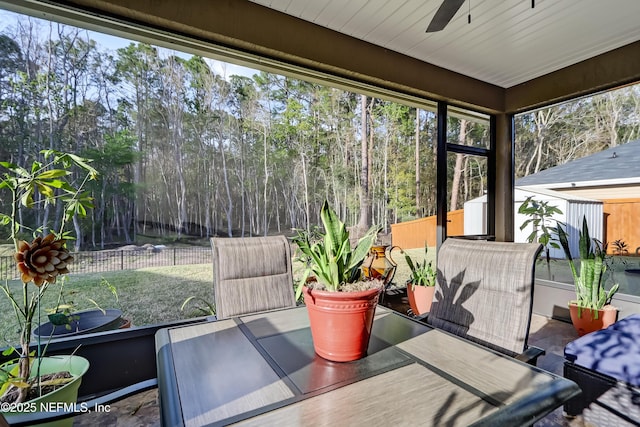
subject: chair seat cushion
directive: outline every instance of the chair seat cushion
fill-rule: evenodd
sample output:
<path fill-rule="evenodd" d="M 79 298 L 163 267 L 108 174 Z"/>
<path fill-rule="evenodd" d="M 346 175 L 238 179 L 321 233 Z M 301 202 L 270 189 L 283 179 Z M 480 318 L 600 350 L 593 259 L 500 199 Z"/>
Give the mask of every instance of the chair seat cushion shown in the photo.
<path fill-rule="evenodd" d="M 583 367 L 614 378 L 618 380 L 636 387 L 640 387 L 640 314 L 634 314 L 615 323 L 606 329 L 588 334 L 568 344 L 565 348 L 565 358 Z"/>

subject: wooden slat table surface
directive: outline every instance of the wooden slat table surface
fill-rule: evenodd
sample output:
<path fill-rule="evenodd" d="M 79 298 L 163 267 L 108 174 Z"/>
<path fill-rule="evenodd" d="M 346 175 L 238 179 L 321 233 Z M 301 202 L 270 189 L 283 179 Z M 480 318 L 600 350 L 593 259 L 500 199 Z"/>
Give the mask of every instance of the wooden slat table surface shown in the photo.
<path fill-rule="evenodd" d="M 306 308 L 300 307 L 215 322 L 165 329 L 158 332 L 156 339 L 159 389 L 163 426 L 225 425 L 235 423 L 242 425 L 327 425 L 388 425 L 392 419 L 394 424 L 427 426 L 432 425 L 458 426 L 513 423 L 521 425 L 547 414 L 576 393 L 578 386 L 564 379 L 430 327 L 378 306 L 368 356 L 356 362 L 334 364 L 319 357 L 313 352 Z"/>

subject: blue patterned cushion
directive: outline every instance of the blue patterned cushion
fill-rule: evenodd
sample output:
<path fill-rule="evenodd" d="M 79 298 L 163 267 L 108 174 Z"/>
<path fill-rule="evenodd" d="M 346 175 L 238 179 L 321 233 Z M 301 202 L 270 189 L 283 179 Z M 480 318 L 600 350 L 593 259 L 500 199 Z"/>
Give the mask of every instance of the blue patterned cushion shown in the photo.
<path fill-rule="evenodd" d="M 568 344 L 565 348 L 565 358 L 583 367 L 609 376 L 636 387 L 640 387 L 640 314 L 634 314 L 615 323 L 606 329 L 588 334 Z"/>

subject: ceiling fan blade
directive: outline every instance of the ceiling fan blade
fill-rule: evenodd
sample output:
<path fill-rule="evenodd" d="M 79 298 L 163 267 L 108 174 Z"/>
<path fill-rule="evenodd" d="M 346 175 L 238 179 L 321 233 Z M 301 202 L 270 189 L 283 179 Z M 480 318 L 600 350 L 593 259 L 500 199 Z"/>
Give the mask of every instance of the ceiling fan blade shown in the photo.
<path fill-rule="evenodd" d="M 464 4 L 465 0 L 443 0 L 443 1 L 439 8 L 436 12 L 429 25 L 426 32 L 436 32 L 442 30 L 450 21 L 463 4 Z"/>

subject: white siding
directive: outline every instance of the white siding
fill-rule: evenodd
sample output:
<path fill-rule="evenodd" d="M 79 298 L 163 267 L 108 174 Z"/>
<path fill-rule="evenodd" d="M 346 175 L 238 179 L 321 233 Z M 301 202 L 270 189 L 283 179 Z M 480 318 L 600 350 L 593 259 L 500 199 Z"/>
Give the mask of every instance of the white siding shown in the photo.
<path fill-rule="evenodd" d="M 480 235 L 487 234 L 486 207 L 486 195 L 467 202 L 464 205 L 464 235 Z"/>
<path fill-rule="evenodd" d="M 523 231 L 519 227 L 530 217 L 518 213 L 518 210 L 527 197 L 531 196 L 537 201 L 545 201 L 561 210 L 563 214 L 556 214 L 548 221 L 547 226 L 555 227 L 557 222 L 565 223 L 569 239 L 570 248 L 573 256 L 577 256 L 578 252 L 579 233 L 582 226 L 582 217 L 586 217 L 591 237 L 602 241 L 603 231 L 603 205 L 601 201 L 582 198 L 548 190 L 533 191 L 516 188 L 514 204 L 514 242 L 526 242 L 526 238 L 533 232 L 533 225 L 529 224 Z M 469 201 L 464 204 L 464 234 L 486 234 L 486 195 Z M 565 259 L 563 249 L 550 248 L 550 257 L 558 259 Z"/>
<path fill-rule="evenodd" d="M 583 217 L 586 218 L 589 230 L 590 237 L 598 240 L 602 243 L 603 233 L 603 206 L 602 202 L 595 202 L 591 203 L 581 202 L 572 202 L 567 212 L 566 229 L 569 236 L 569 240 L 572 256 L 577 257 L 579 253 L 578 247 L 579 237 L 582 227 Z M 560 257 L 564 258 L 563 252 Z"/>

